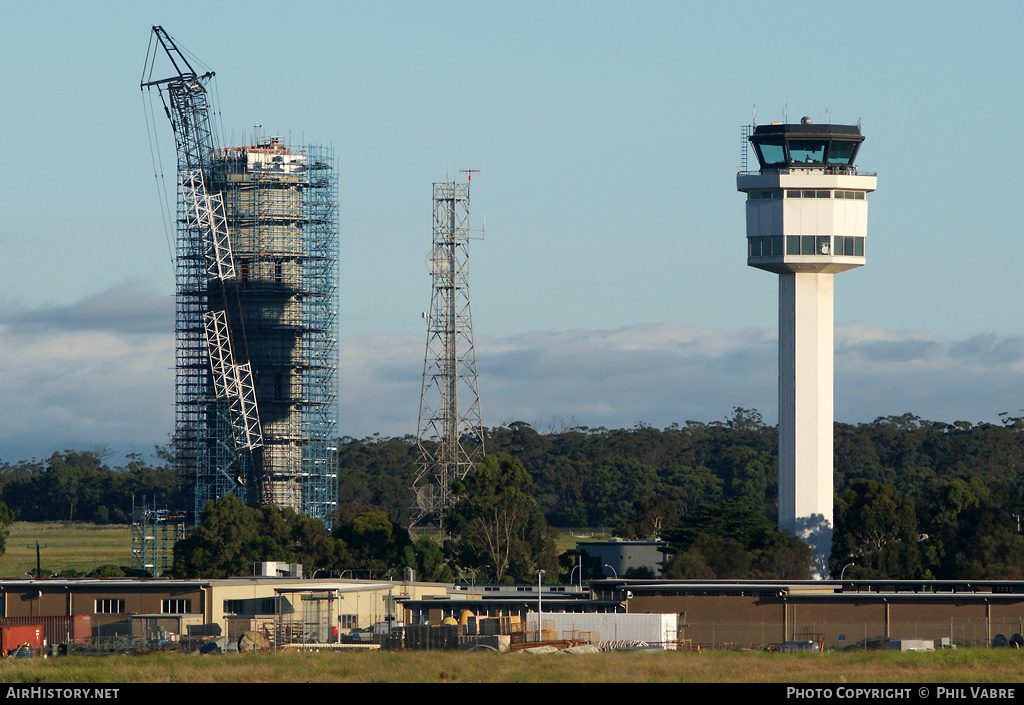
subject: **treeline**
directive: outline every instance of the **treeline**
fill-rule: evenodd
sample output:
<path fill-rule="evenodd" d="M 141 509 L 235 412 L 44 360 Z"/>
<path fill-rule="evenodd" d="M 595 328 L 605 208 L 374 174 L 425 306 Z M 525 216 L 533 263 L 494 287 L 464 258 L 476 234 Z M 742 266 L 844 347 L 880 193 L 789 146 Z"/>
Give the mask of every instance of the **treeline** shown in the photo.
<path fill-rule="evenodd" d="M 739 408 L 722 422 L 682 424 L 660 429 L 641 424 L 629 429 L 570 427 L 543 433 L 520 421 L 484 430 L 486 455 L 498 459 L 477 485 L 461 487 L 467 516 L 501 493 L 502 501 L 530 507 L 529 556 L 509 553 L 507 574 L 517 579 L 541 563 L 550 567 L 553 557 L 547 527 L 606 527 L 625 539 L 658 535 L 671 541 L 674 552 L 666 574 L 682 578 L 800 577 L 808 571 L 810 558 L 799 544 L 773 530 L 777 513 L 777 432 L 755 411 Z M 1005 416 L 1002 424 L 941 423 L 906 414 L 857 425 L 835 424 L 835 519 L 831 573 L 849 578 L 1024 579 L 1024 543 L 1018 522 L 1024 507 L 1024 418 Z M 436 576 L 494 568 L 496 560 L 463 541 L 445 546 L 418 545 L 397 529 L 408 525 L 419 452 L 414 437 L 339 438 L 339 504 L 333 537 L 348 548 L 322 563 L 336 569 L 398 570 L 407 565 Z M 188 507 L 187 489 L 178 483 L 165 449 L 154 466 L 134 457 L 123 467 L 108 468 L 100 453 L 66 451 L 39 462 L 0 465 L 0 499 L 17 519 L 129 523 L 133 497 L 166 506 Z M 499 483 L 484 482 L 500 470 L 506 478 Z"/>
<path fill-rule="evenodd" d="M 56 452 L 46 461 L 26 461 L 0 464 L 0 500 L 18 521 L 76 521 L 103 524 L 131 524 L 133 500 L 164 508 L 188 506 L 187 489 L 176 478 L 169 449 L 156 448 L 157 464 L 152 465 L 144 461 L 141 455 L 133 454 L 123 466 L 111 467 L 106 464 L 104 450 Z"/>
<path fill-rule="evenodd" d="M 789 564 L 797 547 L 751 523 L 757 517 L 773 526 L 777 515 L 777 432 L 755 411 L 737 408 L 728 420 L 710 423 L 690 422 L 660 430 L 643 424 L 627 429 L 573 427 L 542 434 L 522 421 L 484 431 L 486 453 L 507 453 L 523 464 L 532 479 L 530 490 L 549 525 L 561 527 L 608 527 L 624 539 L 658 535 L 674 539 L 675 556 L 668 569 L 674 577 L 718 578 L 769 577 L 774 565 Z M 837 497 L 831 573 L 849 578 L 991 578 L 1024 579 L 1024 541 L 1019 530 L 1019 517 L 1024 511 L 1024 419 L 1006 416 L 1002 424 L 941 423 L 906 414 L 854 425 L 835 424 L 835 489 Z M 418 455 L 414 437 L 343 439 L 339 442 L 339 500 L 388 508 L 401 524 L 407 520 Z M 710 528 L 702 533 L 691 528 L 696 516 Z M 725 526 L 707 520 L 710 515 L 729 518 Z M 741 558 L 730 565 L 723 559 L 730 555 Z"/>
<path fill-rule="evenodd" d="M 538 568 L 545 571 L 551 583 L 561 579 L 553 534 L 527 490 L 531 480 L 521 464 L 506 454 L 488 455 L 464 481 L 455 484 L 456 501 L 448 508 L 445 519 L 454 536 L 440 542 L 427 535 L 415 537 L 386 510 L 348 502 L 334 514 L 332 531 L 326 531 L 324 523 L 277 507 L 248 508 L 231 494 L 205 505 L 198 528 L 187 538 L 174 544 L 174 577 L 227 577 L 247 574 L 253 564 L 268 559 L 302 564 L 306 575 L 377 578 L 401 578 L 409 568 L 417 580 L 450 582 L 455 579 L 485 582 L 533 582 Z"/>

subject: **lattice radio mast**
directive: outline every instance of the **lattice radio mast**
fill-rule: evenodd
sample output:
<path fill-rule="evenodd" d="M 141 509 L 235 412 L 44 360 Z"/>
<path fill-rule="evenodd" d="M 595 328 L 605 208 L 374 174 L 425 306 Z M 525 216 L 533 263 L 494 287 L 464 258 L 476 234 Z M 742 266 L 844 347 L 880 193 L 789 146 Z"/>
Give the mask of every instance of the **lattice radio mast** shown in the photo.
<path fill-rule="evenodd" d="M 419 471 L 413 484 L 415 496 L 411 526 L 430 521 L 444 531 L 444 511 L 452 500 L 451 482 L 463 479 L 484 453 L 481 416 L 468 280 L 469 236 L 469 191 L 473 170 L 465 170 L 470 175 L 466 183 L 446 182 L 433 184 L 433 246 L 426 261 L 432 281 L 432 299 L 427 321 L 427 338 L 417 436 L 420 453 Z"/>

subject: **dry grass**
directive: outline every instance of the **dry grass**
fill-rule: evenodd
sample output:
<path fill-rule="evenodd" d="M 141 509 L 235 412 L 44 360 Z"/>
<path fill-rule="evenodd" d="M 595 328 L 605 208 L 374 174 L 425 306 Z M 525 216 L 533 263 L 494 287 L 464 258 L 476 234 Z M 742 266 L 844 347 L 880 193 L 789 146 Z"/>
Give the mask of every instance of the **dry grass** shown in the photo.
<path fill-rule="evenodd" d="M 751 652 L 656 653 L 643 652 L 572 655 L 556 654 L 543 655 L 447 652 L 347 652 L 343 653 L 260 655 L 238 654 L 212 655 L 159 654 L 144 656 L 72 657 L 42 660 L 8 660 L 0 663 L 0 682 L 123 683 L 305 683 L 485 683 L 647 683 L 670 682 L 715 683 L 1003 683 L 1024 681 L 1024 653 L 980 648 L 928 653 L 871 652 L 811 654 L 771 654 Z"/>
<path fill-rule="evenodd" d="M 8 538 L 6 552 L 0 556 L 0 578 L 20 578 L 36 570 L 36 543 L 40 544 L 40 562 L 44 577 L 58 571 L 72 569 L 86 573 L 101 565 L 112 564 L 119 566 L 131 565 L 131 527 L 126 525 L 97 525 L 82 523 L 34 522 L 14 522 Z"/>

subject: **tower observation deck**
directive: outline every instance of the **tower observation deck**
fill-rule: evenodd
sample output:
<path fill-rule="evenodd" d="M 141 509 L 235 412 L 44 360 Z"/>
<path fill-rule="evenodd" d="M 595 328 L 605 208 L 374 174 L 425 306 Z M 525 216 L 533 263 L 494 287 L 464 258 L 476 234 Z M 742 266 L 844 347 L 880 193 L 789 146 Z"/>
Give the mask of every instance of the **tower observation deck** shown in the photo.
<path fill-rule="evenodd" d="M 755 127 L 748 138 L 760 164 L 759 172 L 739 172 L 736 189 L 746 194 L 747 265 L 779 274 L 779 528 L 805 539 L 815 550 L 817 576 L 827 576 L 831 548 L 833 513 L 833 274 L 862 266 L 866 258 L 867 194 L 875 190 L 877 175 L 859 172 L 854 163 L 864 138 L 857 126 L 813 124 L 807 117 L 798 124 L 775 124 Z"/>

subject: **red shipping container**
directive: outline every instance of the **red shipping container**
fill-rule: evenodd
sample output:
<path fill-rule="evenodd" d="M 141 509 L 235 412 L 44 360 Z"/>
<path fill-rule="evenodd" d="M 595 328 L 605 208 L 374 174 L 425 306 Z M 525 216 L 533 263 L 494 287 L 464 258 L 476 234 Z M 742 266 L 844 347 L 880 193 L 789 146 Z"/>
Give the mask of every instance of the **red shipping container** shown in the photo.
<path fill-rule="evenodd" d="M 43 627 L 35 625 L 6 625 L 0 627 L 0 648 L 5 656 L 14 649 L 27 644 L 34 654 L 40 655 L 43 644 Z"/>
<path fill-rule="evenodd" d="M 75 615 L 73 616 L 11 617 L 0 620 L 0 626 L 25 625 L 39 626 L 43 628 L 43 637 L 47 645 L 70 644 L 85 644 L 91 642 L 92 634 L 91 615 Z"/>

